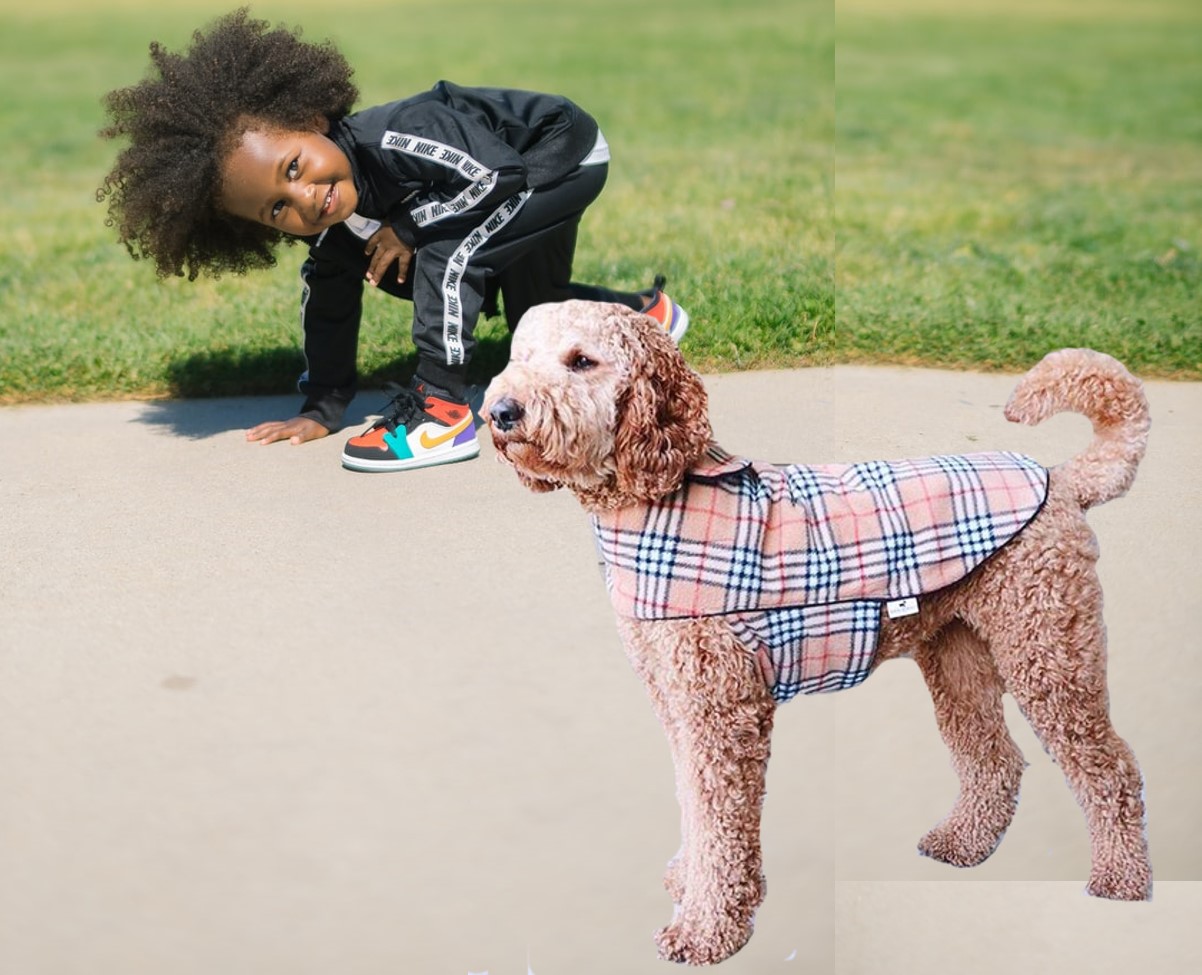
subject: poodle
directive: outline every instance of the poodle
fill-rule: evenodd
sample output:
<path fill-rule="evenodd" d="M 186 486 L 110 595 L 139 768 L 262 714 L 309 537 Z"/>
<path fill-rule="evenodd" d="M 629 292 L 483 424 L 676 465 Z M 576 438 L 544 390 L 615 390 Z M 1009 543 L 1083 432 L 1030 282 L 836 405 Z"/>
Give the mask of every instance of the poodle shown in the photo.
<path fill-rule="evenodd" d="M 988 453 L 888 463 L 784 467 L 732 457 L 713 442 L 704 386 L 665 333 L 648 317 L 616 304 L 569 301 L 531 308 L 514 332 L 509 365 L 491 382 L 482 405 L 498 456 L 534 492 L 567 487 L 590 513 L 626 653 L 645 686 L 671 746 L 681 813 L 681 846 L 664 876 L 676 913 L 656 937 L 661 959 L 698 964 L 719 963 L 746 944 L 765 891 L 759 834 L 774 709 L 795 693 L 851 687 L 887 659 L 911 656 L 924 676 L 961 789 L 949 813 L 918 843 L 921 854 L 958 866 L 976 865 L 990 856 L 1014 816 L 1024 761 L 1004 722 L 1002 694 L 1009 692 L 1063 773 L 1085 815 L 1091 842 L 1090 895 L 1140 901 L 1152 893 L 1141 776 L 1135 757 L 1109 719 L 1097 546 L 1083 512 L 1128 490 L 1144 452 L 1150 420 L 1141 384 L 1114 358 L 1084 348 L 1052 352 L 1021 379 L 1004 411 L 1009 419 L 1031 425 L 1066 409 L 1091 419 L 1095 438 L 1080 455 L 1049 470 L 1018 454 Z"/>

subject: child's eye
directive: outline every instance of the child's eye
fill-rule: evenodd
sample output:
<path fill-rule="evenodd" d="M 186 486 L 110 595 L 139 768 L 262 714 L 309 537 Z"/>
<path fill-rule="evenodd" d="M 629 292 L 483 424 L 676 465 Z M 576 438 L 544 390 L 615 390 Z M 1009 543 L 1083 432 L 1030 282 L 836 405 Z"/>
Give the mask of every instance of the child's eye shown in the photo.
<path fill-rule="evenodd" d="M 272 219 L 276 219 L 285 207 L 284 201 L 278 201 L 273 206 L 271 210 L 271 215 Z"/>
<path fill-rule="evenodd" d="M 287 171 L 287 177 L 290 179 L 295 179 L 298 174 L 298 159 L 293 159 L 289 164 Z"/>

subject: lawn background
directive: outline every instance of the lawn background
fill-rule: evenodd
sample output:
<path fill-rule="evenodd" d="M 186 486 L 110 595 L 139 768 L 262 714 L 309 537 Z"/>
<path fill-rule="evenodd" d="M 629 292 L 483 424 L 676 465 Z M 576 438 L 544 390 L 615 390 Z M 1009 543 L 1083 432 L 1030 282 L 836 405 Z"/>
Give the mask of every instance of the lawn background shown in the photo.
<path fill-rule="evenodd" d="M 862 361 L 1021 369 L 1054 346 L 1087 344 L 1115 353 L 1143 375 L 1202 378 L 1198 245 L 1202 244 L 1202 94 L 1195 53 L 1202 8 L 1189 0 L 1154 0 L 1136 5 L 1078 0 L 840 0 L 701 0 L 462 3 L 292 0 L 251 5 L 264 20 L 303 25 L 307 38 L 336 40 L 355 66 L 365 106 L 421 90 L 439 78 L 560 91 L 597 115 L 614 151 L 609 185 L 584 219 L 577 257 L 577 279 L 640 288 L 661 270 L 694 319 L 683 350 L 704 371 Z M 0 246 L 0 402 L 115 397 L 288 392 L 301 366 L 297 309 L 302 248 L 283 248 L 275 270 L 213 281 L 157 280 L 150 264 L 129 261 L 93 196 L 116 150 L 99 138 L 102 92 L 142 77 L 151 38 L 178 49 L 192 31 L 234 4 L 112 0 L 101 10 L 81 0 L 46 0 L 26 7 L 0 0 L 0 123 L 10 174 Z M 412 360 L 408 305 L 380 295 L 367 302 L 360 359 L 365 386 L 402 376 Z M 495 319 L 480 325 L 479 379 L 500 366 L 507 352 L 505 327 Z"/>
<path fill-rule="evenodd" d="M 252 13 L 273 23 L 300 24 L 309 40 L 335 39 L 355 68 L 365 106 L 424 90 L 439 79 L 547 90 L 572 96 L 599 119 L 613 152 L 609 184 L 583 221 L 576 265 L 577 280 L 641 289 L 661 270 L 698 323 L 690 344 L 698 362 L 729 368 L 801 361 L 811 336 L 833 325 L 830 149 L 833 142 L 833 10 L 825 0 L 669 0 L 653 5 L 626 0 L 527 0 L 457 3 L 350 0 L 337 4 L 273 1 L 253 4 Z M 0 400 L 118 395 L 288 392 L 300 369 L 298 312 L 301 248 L 281 248 L 278 268 L 237 279 L 159 282 L 148 262 L 133 263 L 118 244 L 93 196 L 116 150 L 95 136 L 103 121 L 100 93 L 143 77 L 151 38 L 177 50 L 194 28 L 233 6 L 185 1 L 171 5 L 119 0 L 99 12 L 77 0 L 51 0 L 18 12 L 8 9 L 0 26 L 1 84 L 17 96 L 0 115 L 11 170 L 22 172 L 1 253 Z M 365 385 L 405 372 L 411 355 L 409 305 L 380 294 L 368 301 L 359 357 Z M 482 325 L 478 373 L 501 367 L 507 355 L 507 330 L 499 319 Z"/>
<path fill-rule="evenodd" d="M 1202 4 L 1187 0 L 840 0 L 837 10 L 837 336 L 834 347 L 839 357 L 1021 369 L 1052 348 L 1085 344 L 1115 354 L 1144 375 L 1202 375 L 1199 246 L 1202 242 Z"/>

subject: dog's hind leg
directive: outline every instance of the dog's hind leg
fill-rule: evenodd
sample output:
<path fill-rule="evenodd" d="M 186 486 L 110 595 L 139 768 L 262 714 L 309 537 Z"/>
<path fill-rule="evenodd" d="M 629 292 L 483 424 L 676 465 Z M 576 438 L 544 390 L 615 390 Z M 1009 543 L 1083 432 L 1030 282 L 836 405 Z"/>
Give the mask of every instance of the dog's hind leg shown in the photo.
<path fill-rule="evenodd" d="M 733 955 L 750 938 L 754 914 L 765 893 L 759 831 L 775 704 L 753 659 L 721 620 L 700 619 L 628 625 L 626 646 L 651 663 L 664 723 L 673 754 L 684 832 L 681 852 L 666 881 L 678 900 L 674 920 L 656 935 L 662 959 L 695 964 L 713 964 Z"/>
<path fill-rule="evenodd" d="M 1030 553 L 1013 552 L 1013 558 L 1027 560 L 1027 586 L 1002 586 L 976 607 L 979 617 L 976 626 L 987 640 L 1004 684 L 1048 752 L 1059 765 L 1087 820 L 1093 861 L 1087 890 L 1091 895 L 1122 900 L 1143 900 L 1151 896 L 1151 873 L 1146 842 L 1142 776 L 1132 750 L 1116 732 L 1110 720 L 1106 679 L 1106 643 L 1100 586 L 1092 572 L 1084 571 L 1093 537 L 1083 535 L 1069 566 L 1056 562 L 1070 546 L 1064 539 L 1059 550 L 1045 549 L 1035 572 L 1030 570 Z"/>
<path fill-rule="evenodd" d="M 1020 780 L 1025 763 L 1006 726 L 1002 702 L 1003 686 L 986 646 L 967 626 L 957 620 L 944 627 L 935 637 L 914 652 L 932 697 L 939 731 L 949 751 L 961 788 L 949 814 L 919 841 L 920 853 L 955 866 L 974 866 L 985 860 L 995 849 L 1011 821 L 1017 805 Z"/>
<path fill-rule="evenodd" d="M 1092 865 L 1087 891 L 1094 896 L 1120 900 L 1144 900 L 1151 896 L 1151 873 L 1146 842 L 1142 776 L 1132 750 L 1116 732 L 1109 719 L 1105 686 L 1098 673 L 1087 679 L 1088 686 L 1065 687 L 1058 684 L 1061 674 L 1046 682 L 1031 679 L 1030 660 L 1020 660 L 1006 682 L 1033 729 L 1061 769 L 1086 817 L 1091 843 Z"/>

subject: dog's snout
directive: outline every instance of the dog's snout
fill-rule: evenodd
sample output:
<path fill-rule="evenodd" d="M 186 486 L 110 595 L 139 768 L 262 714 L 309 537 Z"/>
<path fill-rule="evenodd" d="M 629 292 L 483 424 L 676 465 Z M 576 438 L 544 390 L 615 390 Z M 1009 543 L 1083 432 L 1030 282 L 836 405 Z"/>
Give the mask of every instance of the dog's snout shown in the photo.
<path fill-rule="evenodd" d="M 489 412 L 494 425 L 503 432 L 509 431 L 519 423 L 525 414 L 523 407 L 510 397 L 504 397 L 492 406 Z"/>

